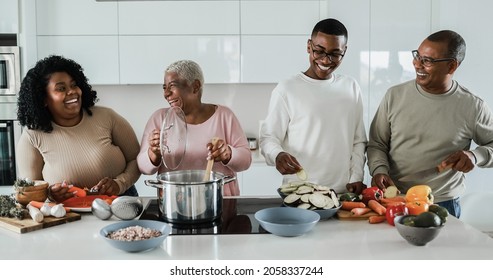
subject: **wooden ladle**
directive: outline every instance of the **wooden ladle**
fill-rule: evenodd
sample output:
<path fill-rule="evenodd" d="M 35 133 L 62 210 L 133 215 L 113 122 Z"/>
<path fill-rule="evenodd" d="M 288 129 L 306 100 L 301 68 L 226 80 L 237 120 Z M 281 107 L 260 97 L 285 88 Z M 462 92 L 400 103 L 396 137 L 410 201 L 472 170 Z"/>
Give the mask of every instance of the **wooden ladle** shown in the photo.
<path fill-rule="evenodd" d="M 203 181 L 205 181 L 209 180 L 213 165 L 214 161 L 214 159 L 212 158 L 208 160 L 206 169 L 204 173 Z M 216 144 L 219 138 L 218 137 L 214 137 L 211 139 L 211 143 L 214 145 Z"/>

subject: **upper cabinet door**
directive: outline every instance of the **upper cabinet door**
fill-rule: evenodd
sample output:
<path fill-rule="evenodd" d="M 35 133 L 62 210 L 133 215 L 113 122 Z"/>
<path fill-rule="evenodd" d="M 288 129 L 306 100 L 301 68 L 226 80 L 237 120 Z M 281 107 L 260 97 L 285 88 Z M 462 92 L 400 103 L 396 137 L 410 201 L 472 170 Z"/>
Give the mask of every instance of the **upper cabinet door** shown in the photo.
<path fill-rule="evenodd" d="M 301 35 L 310 34 L 314 25 L 318 22 L 320 17 L 319 12 L 319 0 L 315 1 L 241 1 L 241 31 L 242 35 L 259 35 L 263 34 L 276 35 Z"/>
<path fill-rule="evenodd" d="M 118 49 L 118 36 L 38 36 L 37 41 L 38 48 L 37 50 L 38 58 L 40 59 L 53 54 L 60 55 L 72 59 L 78 63 L 84 68 L 84 72 L 92 85 L 101 84 L 119 84 L 118 51 L 114 51 Z"/>
<path fill-rule="evenodd" d="M 301 36 L 242 36 L 241 67 L 241 82 L 246 83 L 276 83 L 308 69 L 309 65 L 309 56 L 307 52 L 307 46 L 308 34 Z"/>
<path fill-rule="evenodd" d="M 0 10 L 0 33 L 12 33 L 16 34 L 19 30 L 18 17 L 18 0 L 2 0 Z"/>
<path fill-rule="evenodd" d="M 236 35 L 240 33 L 239 16 L 239 1 L 137 1 L 119 2 L 119 35 L 218 35 L 222 34 L 229 35 Z"/>
<path fill-rule="evenodd" d="M 118 34 L 118 25 L 117 2 L 98 2 L 94 0 L 36 0 L 36 9 L 37 35 L 114 35 Z"/>
<path fill-rule="evenodd" d="M 204 73 L 205 83 L 239 83 L 239 36 L 196 36 L 120 36 L 120 60 L 121 84 L 160 84 L 163 82 L 164 70 L 170 64 L 178 60 L 188 59 L 193 60 L 200 65 Z"/>

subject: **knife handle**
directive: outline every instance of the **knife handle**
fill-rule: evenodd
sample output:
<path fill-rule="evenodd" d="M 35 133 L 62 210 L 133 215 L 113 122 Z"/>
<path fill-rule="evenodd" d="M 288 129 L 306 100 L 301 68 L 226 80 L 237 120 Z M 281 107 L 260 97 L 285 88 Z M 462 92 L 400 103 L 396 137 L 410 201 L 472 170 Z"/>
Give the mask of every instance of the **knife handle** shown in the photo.
<path fill-rule="evenodd" d="M 440 173 L 449 169 L 454 165 L 452 163 L 445 166 L 442 166 L 441 164 L 437 166 L 437 169 L 439 173 Z"/>

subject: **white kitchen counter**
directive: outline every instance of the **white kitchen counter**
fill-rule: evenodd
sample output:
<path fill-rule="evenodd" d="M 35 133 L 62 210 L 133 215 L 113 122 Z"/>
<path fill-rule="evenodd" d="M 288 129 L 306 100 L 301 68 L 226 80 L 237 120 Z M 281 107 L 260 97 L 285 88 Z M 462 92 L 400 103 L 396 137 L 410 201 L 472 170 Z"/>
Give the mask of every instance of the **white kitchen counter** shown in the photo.
<path fill-rule="evenodd" d="M 221 235 L 191 235 L 169 236 L 160 247 L 150 251 L 135 253 L 128 253 L 115 249 L 99 236 L 99 230 L 106 225 L 119 221 L 115 216 L 105 222 L 89 213 L 84 213 L 81 220 L 23 234 L 19 234 L 5 229 L 0 229 L 0 259 L 16 260 L 21 259 L 67 259 L 72 260 L 83 259 L 88 260 L 109 259 L 113 260 L 128 259 L 134 260 L 145 259 L 178 259 L 231 260 L 252 259 L 256 260 L 267 259 L 282 260 L 286 259 L 319 260 L 326 259 L 343 260 L 366 259 L 387 259 L 396 260 L 411 259 L 415 260 L 426 259 L 493 259 L 493 239 L 481 232 L 455 218 L 451 217 L 437 238 L 425 246 L 420 247 L 411 245 L 400 237 L 396 229 L 386 223 L 370 224 L 366 221 L 345 221 L 332 219 L 319 222 L 312 232 L 300 237 L 280 237 L 269 234 Z M 143 200 L 147 205 L 147 197 Z"/>

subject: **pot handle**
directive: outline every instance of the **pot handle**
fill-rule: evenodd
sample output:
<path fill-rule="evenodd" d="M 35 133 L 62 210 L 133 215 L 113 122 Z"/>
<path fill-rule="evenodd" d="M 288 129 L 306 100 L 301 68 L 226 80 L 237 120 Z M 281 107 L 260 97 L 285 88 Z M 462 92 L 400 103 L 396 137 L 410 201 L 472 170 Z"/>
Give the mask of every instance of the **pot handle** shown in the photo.
<path fill-rule="evenodd" d="M 163 184 L 158 180 L 146 180 L 144 181 L 145 185 L 150 186 L 156 188 L 163 188 Z"/>
<path fill-rule="evenodd" d="M 235 178 L 237 177 L 228 175 L 224 177 L 223 178 L 223 184 L 226 184 L 231 182 L 237 179 Z"/>

